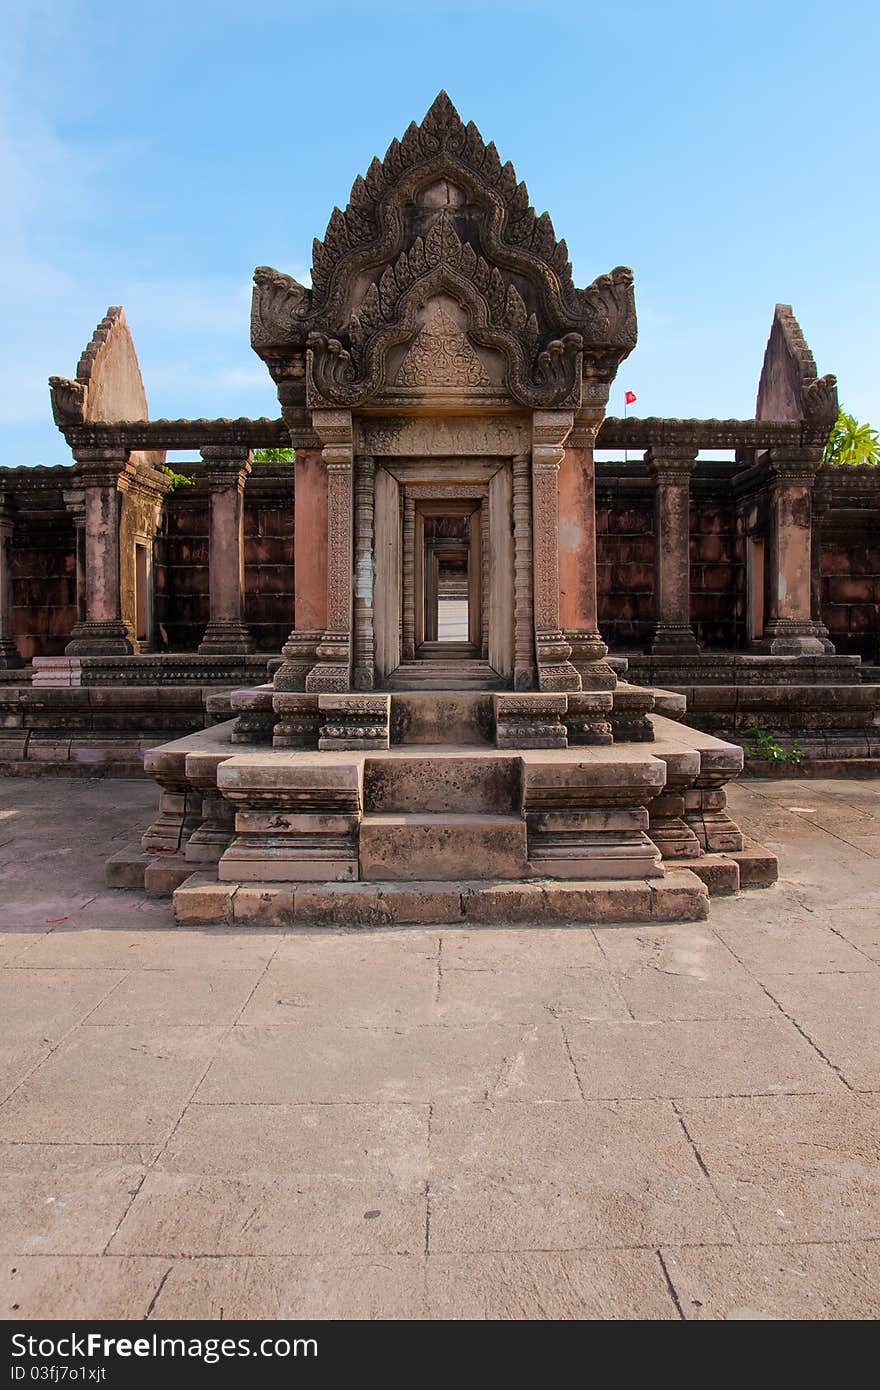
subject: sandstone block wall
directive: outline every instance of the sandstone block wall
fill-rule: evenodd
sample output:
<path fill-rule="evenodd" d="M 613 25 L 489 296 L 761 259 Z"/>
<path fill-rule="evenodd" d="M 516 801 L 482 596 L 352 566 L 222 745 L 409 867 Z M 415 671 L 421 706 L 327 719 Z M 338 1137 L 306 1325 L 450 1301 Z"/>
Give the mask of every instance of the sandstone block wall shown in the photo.
<path fill-rule="evenodd" d="M 10 553 L 13 632 L 22 657 L 62 654 L 76 619 L 75 529 L 62 495 L 70 470 L 50 469 L 37 488 L 38 469 L 6 470 L 4 485 L 19 501 Z M 655 505 L 650 480 L 642 462 L 603 464 L 597 465 L 597 568 L 600 629 L 613 650 L 643 650 L 654 628 Z M 822 617 L 839 652 L 880 660 L 880 512 L 861 468 L 856 479 L 836 478 L 830 504 L 822 522 L 821 569 Z M 690 555 L 692 624 L 699 642 L 709 649 L 742 649 L 746 643 L 745 518 L 735 502 L 728 468 L 699 463 L 692 490 Z M 208 527 L 209 498 L 201 461 L 174 463 L 175 470 L 198 479 L 194 487 L 180 487 L 166 497 L 154 549 L 155 651 L 196 651 L 209 615 Z M 245 490 L 245 617 L 260 651 L 278 651 L 291 629 L 293 610 L 293 472 L 288 464 L 256 464 Z"/>

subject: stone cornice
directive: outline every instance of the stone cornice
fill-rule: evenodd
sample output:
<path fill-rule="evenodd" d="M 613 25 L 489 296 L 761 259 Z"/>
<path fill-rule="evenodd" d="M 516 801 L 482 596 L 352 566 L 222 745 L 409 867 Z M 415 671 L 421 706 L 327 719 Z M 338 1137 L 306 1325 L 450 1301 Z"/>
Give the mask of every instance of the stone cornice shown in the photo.
<path fill-rule="evenodd" d="M 204 445 L 238 444 L 253 448 L 291 447 L 291 432 L 282 420 L 240 418 L 236 419 L 168 419 L 87 423 L 68 429 L 65 436 L 72 449 L 91 448 L 124 448 L 130 451 L 169 448 L 173 449 L 200 448 Z"/>
<path fill-rule="evenodd" d="M 702 449 L 721 448 L 769 448 L 775 446 L 798 447 L 812 442 L 809 429 L 803 422 L 780 422 L 732 419 L 679 419 L 662 417 L 626 418 L 607 417 L 601 425 L 596 442 L 596 448 L 619 448 L 646 449 L 654 446 Z"/>

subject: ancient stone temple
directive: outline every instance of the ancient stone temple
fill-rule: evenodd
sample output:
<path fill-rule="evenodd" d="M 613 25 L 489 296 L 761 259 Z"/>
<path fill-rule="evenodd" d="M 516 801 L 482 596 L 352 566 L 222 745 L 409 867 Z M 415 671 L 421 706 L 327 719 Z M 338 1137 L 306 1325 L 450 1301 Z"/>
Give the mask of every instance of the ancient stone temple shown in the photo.
<path fill-rule="evenodd" d="M 314 246 L 310 288 L 267 266 L 255 271 L 250 341 L 277 385 L 280 419 L 151 421 L 124 315 L 110 311 L 71 380 L 52 378 L 53 411 L 77 462 L 64 501 L 76 519 L 79 614 L 64 652 L 35 658 L 35 687 L 154 686 L 160 698 L 171 677 L 239 688 L 207 701 L 214 726 L 146 751 L 145 767 L 161 786 L 160 812 L 136 849 L 110 860 L 109 882 L 172 891 L 179 920 L 330 922 L 684 919 L 706 915 L 708 894 L 773 880 L 775 858 L 747 842 L 726 809 L 725 784 L 742 769 L 743 747 L 714 736 L 694 687 L 776 690 L 782 679 L 821 693 L 800 703 L 822 715 L 836 701 L 843 723 L 817 723 L 817 740 L 857 734 L 870 758 L 878 690 L 860 681 L 859 655 L 837 656 L 822 619 L 817 518 L 836 504 L 828 485 L 823 505 L 816 481 L 837 402 L 834 377 L 820 377 L 790 309 L 777 306 L 753 421 L 611 420 L 604 415 L 611 385 L 637 334 L 632 271 L 619 266 L 580 289 L 547 214 L 535 215 L 524 184 L 441 93 L 425 117 L 372 164 Z M 209 603 L 191 655 L 159 650 L 154 588 L 159 553 L 166 596 L 174 580 L 169 528 L 158 551 L 161 519 L 192 503 L 166 496 L 165 449 L 199 448 L 196 483 L 204 502 Z M 274 488 L 292 536 L 293 599 L 262 613 L 267 639 L 258 643 L 248 617 L 246 500 L 255 486 L 264 500 Z M 599 557 L 625 538 L 625 524 L 651 547 L 649 613 L 640 612 L 634 583 L 608 621 L 646 649 L 621 659 L 602 640 Z M 714 571 L 701 611 L 692 612 L 695 526 L 710 509 L 729 517 L 736 545 L 716 525 L 701 568 Z M 253 449 L 294 447 L 294 463 L 261 473 Z M 595 448 L 644 452 L 637 464 L 595 465 Z M 736 450 L 736 459 L 700 472 L 700 450 Z M 728 639 L 723 652 L 704 642 L 715 618 Z M 293 627 L 267 668 L 280 622 Z M 703 727 L 691 727 L 685 691 Z"/>

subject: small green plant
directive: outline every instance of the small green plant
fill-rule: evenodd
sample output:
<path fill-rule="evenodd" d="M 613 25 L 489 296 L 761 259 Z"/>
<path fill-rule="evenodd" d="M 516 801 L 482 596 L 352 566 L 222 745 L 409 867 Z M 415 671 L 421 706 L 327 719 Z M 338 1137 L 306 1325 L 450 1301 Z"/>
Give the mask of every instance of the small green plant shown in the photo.
<path fill-rule="evenodd" d="M 253 461 L 256 463 L 275 462 L 293 462 L 295 457 L 295 452 L 293 448 L 267 448 L 263 449 L 258 449 L 253 452 Z"/>
<path fill-rule="evenodd" d="M 754 742 L 745 746 L 746 757 L 777 764 L 787 764 L 800 765 L 803 761 L 803 752 L 798 743 L 794 741 L 787 750 L 775 737 L 769 728 L 762 724 L 756 724 L 747 729 L 747 734 Z"/>
<path fill-rule="evenodd" d="M 186 475 L 177 472 L 167 465 L 162 465 L 161 470 L 170 480 L 168 491 L 170 493 L 183 486 L 193 486 L 195 481 L 193 477 Z"/>
<path fill-rule="evenodd" d="M 829 436 L 823 456 L 823 464 L 838 466 L 880 466 L 880 433 L 867 423 L 860 423 L 850 414 L 841 409 Z"/>

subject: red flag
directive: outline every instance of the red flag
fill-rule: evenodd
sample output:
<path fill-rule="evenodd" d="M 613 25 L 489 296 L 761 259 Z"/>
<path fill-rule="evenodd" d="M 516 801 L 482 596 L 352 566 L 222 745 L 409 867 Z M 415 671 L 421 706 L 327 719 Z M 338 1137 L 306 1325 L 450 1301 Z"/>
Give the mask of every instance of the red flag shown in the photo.
<path fill-rule="evenodd" d="M 636 402 L 638 396 L 632 391 L 628 389 L 625 393 L 625 401 L 626 405 L 630 405 Z"/>

